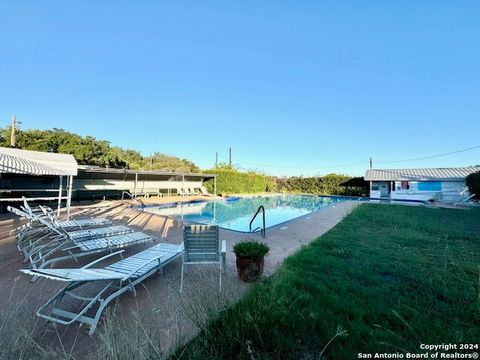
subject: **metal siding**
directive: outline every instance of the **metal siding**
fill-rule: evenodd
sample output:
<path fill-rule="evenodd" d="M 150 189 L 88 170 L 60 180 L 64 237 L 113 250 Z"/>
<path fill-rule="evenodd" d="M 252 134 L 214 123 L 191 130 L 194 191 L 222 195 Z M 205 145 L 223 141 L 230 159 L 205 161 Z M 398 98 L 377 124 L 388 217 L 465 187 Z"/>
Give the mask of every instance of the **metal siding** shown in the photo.
<path fill-rule="evenodd" d="M 73 156 L 68 154 L 63 154 L 42 152 L 0 147 L 0 173 L 12 173 L 34 175 L 55 175 L 62 176 L 77 175 L 77 163 Z"/>
<path fill-rule="evenodd" d="M 435 168 L 413 169 L 377 169 L 367 170 L 364 178 L 367 181 L 436 181 L 442 180 L 453 181 L 463 181 L 469 174 L 480 171 L 480 167 L 473 167 L 453 168 Z"/>

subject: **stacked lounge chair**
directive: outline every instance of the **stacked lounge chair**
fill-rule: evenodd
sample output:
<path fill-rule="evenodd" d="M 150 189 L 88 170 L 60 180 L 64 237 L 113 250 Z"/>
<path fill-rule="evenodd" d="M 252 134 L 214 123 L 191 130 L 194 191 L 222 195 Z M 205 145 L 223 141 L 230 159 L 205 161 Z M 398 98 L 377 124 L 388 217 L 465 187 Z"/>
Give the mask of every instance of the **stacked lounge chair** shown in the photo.
<path fill-rule="evenodd" d="M 30 262 L 32 268 L 43 268 L 51 265 L 57 262 L 72 259 L 76 260 L 80 257 L 97 253 L 105 252 L 109 252 L 132 245 L 155 240 L 150 236 L 141 232 L 136 232 L 132 229 L 123 225 L 114 225 L 107 227 L 94 227 L 86 229 L 76 230 L 71 231 L 67 228 L 62 226 L 61 222 L 56 222 L 47 216 L 39 214 L 24 208 L 20 209 L 8 207 L 9 211 L 21 217 L 28 219 L 30 225 L 16 234 L 17 238 L 17 249 L 24 254 L 25 260 Z"/>
<path fill-rule="evenodd" d="M 184 241 L 180 245 L 165 243 L 160 243 L 140 252 L 103 267 L 98 267 L 99 263 L 103 262 L 116 255 L 122 256 L 124 250 L 116 251 L 95 260 L 82 267 L 74 268 L 46 268 L 46 266 L 65 259 L 77 259 L 78 257 L 129 245 L 135 243 L 153 240 L 154 239 L 140 232 L 127 232 L 108 235 L 115 227 L 74 230 L 70 231 L 66 226 L 60 226 L 61 222 L 54 222 L 48 210 L 40 209 L 43 215 L 31 208 L 25 209 L 8 208 L 10 211 L 28 219 L 37 228 L 35 232 L 28 231 L 26 236 L 20 243 L 27 254 L 33 268 L 19 270 L 35 278 L 44 278 L 66 283 L 65 287 L 57 293 L 38 309 L 37 316 L 57 324 L 68 325 L 76 322 L 90 326 L 89 334 L 92 335 L 95 331 L 105 308 L 124 293 L 131 290 L 136 296 L 136 286 L 158 272 L 162 272 L 163 267 L 178 257 L 182 257 L 180 293 L 183 287 L 184 266 L 196 264 L 219 264 L 219 285 L 221 289 L 222 275 L 225 271 L 226 242 L 219 242 L 219 228 L 215 226 L 192 225 L 184 227 Z M 92 232 L 89 236 L 76 234 L 85 233 Z M 35 236 L 36 240 L 30 239 L 30 236 Z M 78 229 L 78 223 L 72 226 Z"/>
<path fill-rule="evenodd" d="M 31 208 L 24 197 L 24 203 L 22 210 L 30 215 L 29 221 L 21 226 L 11 231 L 11 235 L 16 234 L 18 238 L 25 234 L 30 230 L 34 229 L 37 225 L 44 226 L 38 223 L 38 217 L 46 218 L 57 227 L 68 228 L 76 228 L 80 229 L 87 227 L 112 224 L 110 220 L 103 218 L 94 218 L 69 220 L 59 221 L 51 208 L 40 205 Z"/>

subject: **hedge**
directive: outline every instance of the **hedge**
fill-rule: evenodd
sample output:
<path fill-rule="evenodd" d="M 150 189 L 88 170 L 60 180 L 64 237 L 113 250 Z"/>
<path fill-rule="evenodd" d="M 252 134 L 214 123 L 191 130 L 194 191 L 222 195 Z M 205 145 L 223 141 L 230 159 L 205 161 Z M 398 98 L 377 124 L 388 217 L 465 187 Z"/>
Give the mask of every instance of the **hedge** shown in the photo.
<path fill-rule="evenodd" d="M 250 172 L 242 172 L 235 169 L 225 168 L 205 170 L 205 171 L 217 175 L 217 194 L 225 195 L 238 194 L 273 192 L 296 193 L 327 195 L 340 195 L 363 196 L 368 195 L 367 183 L 361 178 L 354 178 L 344 175 L 331 174 L 320 177 L 287 177 L 281 178 L 268 176 L 260 173 Z M 213 193 L 213 181 L 209 181 L 205 184 L 208 191 Z"/>
<path fill-rule="evenodd" d="M 251 172 L 243 172 L 233 169 L 213 169 L 206 172 L 217 175 L 217 194 L 223 194 L 227 195 L 234 194 L 259 193 L 273 191 L 275 187 L 275 182 L 273 178 L 262 174 Z M 213 193 L 213 188 L 214 186 L 213 181 L 208 181 L 205 185 L 209 192 Z"/>
<path fill-rule="evenodd" d="M 299 193 L 305 193 L 327 195 L 347 195 L 358 196 L 367 195 L 367 187 L 365 181 L 356 181 L 356 184 L 352 185 L 348 183 L 349 180 L 356 179 L 345 175 L 330 174 L 322 177 L 299 177 L 277 178 L 276 181 L 276 191 L 280 192 Z"/>

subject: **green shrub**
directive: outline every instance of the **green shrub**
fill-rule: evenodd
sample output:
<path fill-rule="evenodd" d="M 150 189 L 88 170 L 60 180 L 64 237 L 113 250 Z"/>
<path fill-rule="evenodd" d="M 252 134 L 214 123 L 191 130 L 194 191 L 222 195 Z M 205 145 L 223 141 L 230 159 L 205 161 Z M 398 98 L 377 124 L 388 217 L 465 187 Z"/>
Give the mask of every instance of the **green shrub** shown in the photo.
<path fill-rule="evenodd" d="M 276 178 L 276 191 L 280 192 L 299 193 L 317 194 L 326 195 L 339 195 L 362 196 L 367 195 L 367 187 L 364 182 L 363 178 L 353 178 L 347 175 L 330 174 L 320 177 L 296 177 Z M 349 181 L 354 179 L 357 181 Z"/>
<path fill-rule="evenodd" d="M 216 169 L 206 170 L 206 172 L 218 175 L 216 181 L 217 187 L 217 194 L 236 194 L 259 193 L 272 191 L 275 187 L 275 181 L 270 177 L 263 174 L 252 172 L 242 172 L 232 168 L 223 168 L 221 169 Z M 213 181 L 209 181 L 204 184 L 209 192 L 213 193 L 214 187 Z"/>
<path fill-rule="evenodd" d="M 242 172 L 228 165 L 221 164 L 218 168 L 204 171 L 217 175 L 217 194 L 229 195 L 234 194 L 248 194 L 270 192 L 277 192 L 309 194 L 330 195 L 364 196 L 368 195 L 368 183 L 362 178 L 353 178 L 346 175 L 330 174 L 320 177 L 304 177 L 300 176 L 286 177 L 275 177 L 252 171 L 246 172 Z M 205 185 L 208 191 L 213 193 L 214 189 L 214 185 L 213 181 L 207 181 Z"/>
<path fill-rule="evenodd" d="M 466 180 L 466 184 L 471 194 L 475 194 L 474 198 L 476 199 L 480 199 L 480 170 L 479 172 L 473 173 L 467 176 Z"/>
<path fill-rule="evenodd" d="M 269 246 L 263 243 L 258 242 L 253 240 L 243 241 L 236 244 L 233 248 L 234 253 L 239 257 L 246 258 L 256 259 L 261 258 L 266 255 L 269 251 Z"/>

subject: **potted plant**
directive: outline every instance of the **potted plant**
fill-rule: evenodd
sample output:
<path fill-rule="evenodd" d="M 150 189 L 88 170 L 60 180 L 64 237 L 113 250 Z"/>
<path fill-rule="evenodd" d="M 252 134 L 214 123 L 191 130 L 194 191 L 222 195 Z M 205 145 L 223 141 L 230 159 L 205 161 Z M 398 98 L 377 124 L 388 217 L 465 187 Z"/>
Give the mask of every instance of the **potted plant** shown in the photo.
<path fill-rule="evenodd" d="M 263 243 L 258 242 L 254 240 L 248 240 L 237 243 L 233 248 L 233 251 L 236 255 L 236 264 L 239 277 L 246 282 L 251 282 L 256 280 L 262 274 L 264 266 L 264 258 L 269 251 L 269 246 Z"/>

